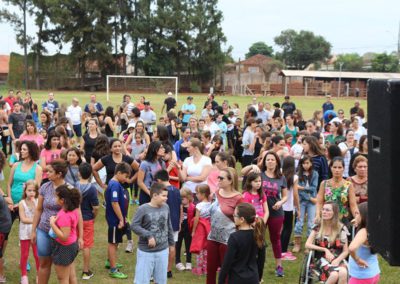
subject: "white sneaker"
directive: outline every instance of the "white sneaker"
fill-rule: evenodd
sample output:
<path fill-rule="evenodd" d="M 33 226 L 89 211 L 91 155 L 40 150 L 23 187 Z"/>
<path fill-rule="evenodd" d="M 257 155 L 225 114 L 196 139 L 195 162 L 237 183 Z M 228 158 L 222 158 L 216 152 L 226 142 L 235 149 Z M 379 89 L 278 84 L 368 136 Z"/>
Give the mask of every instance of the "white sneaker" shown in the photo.
<path fill-rule="evenodd" d="M 183 263 L 180 263 L 176 264 L 176 269 L 179 271 L 184 271 L 185 269 L 185 267 Z"/>
<path fill-rule="evenodd" d="M 125 251 L 127 253 L 132 253 L 133 251 L 134 246 L 133 245 L 133 241 L 131 240 L 130 239 L 127 243 L 127 245 Z"/>
<path fill-rule="evenodd" d="M 192 264 L 190 263 L 186 263 L 186 268 L 184 269 L 191 271 L 192 269 Z"/>

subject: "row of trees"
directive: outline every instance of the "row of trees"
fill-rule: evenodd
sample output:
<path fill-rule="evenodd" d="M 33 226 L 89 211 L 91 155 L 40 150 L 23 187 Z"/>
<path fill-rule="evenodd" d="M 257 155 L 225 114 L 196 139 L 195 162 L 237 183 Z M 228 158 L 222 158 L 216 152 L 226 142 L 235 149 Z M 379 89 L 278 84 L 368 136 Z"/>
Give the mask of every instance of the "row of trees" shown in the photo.
<path fill-rule="evenodd" d="M 224 64 L 231 49 L 223 53 L 221 45 L 227 41 L 221 27 L 222 18 L 222 12 L 217 9 L 217 0 L 202 1 L 198 0 L 85 0 L 68 1 L 64 0 L 2 0 L 14 9 L 1 9 L 0 14 L 0 20 L 9 22 L 14 28 L 18 43 L 24 48 L 25 58 L 30 50 L 35 54 L 34 75 L 36 83 L 36 88 L 40 88 L 40 59 L 42 55 L 47 53 L 46 44 L 53 43 L 61 50 L 66 43 L 71 43 L 71 57 L 76 63 L 81 78 L 85 77 L 85 66 L 89 60 L 97 62 L 102 74 L 113 73 L 124 74 L 127 65 L 126 54 L 131 56 L 135 74 L 141 71 L 146 75 L 158 75 L 187 74 L 194 80 L 200 83 L 213 77 Z M 26 32 L 26 15 L 31 15 L 34 19 L 37 31 L 34 37 L 28 36 Z M 25 81 L 28 77 L 27 58 L 25 64 Z M 118 57 L 123 59 L 122 67 L 116 63 Z M 130 40 L 132 49 L 126 49 Z"/>
<path fill-rule="evenodd" d="M 266 56 L 272 57 L 279 61 L 288 68 L 295 69 L 303 69 L 313 63 L 319 66 L 326 65 L 331 58 L 331 44 L 321 36 L 315 35 L 309 31 L 303 31 L 297 32 L 293 30 L 285 30 L 278 36 L 274 38 L 274 43 L 281 48 L 281 52 L 274 53 L 273 47 L 268 45 L 264 42 L 256 42 L 250 46 L 249 51 L 246 55 L 246 59 L 257 54 L 262 54 Z M 350 53 L 348 54 L 341 54 L 337 56 L 334 65 L 335 70 L 340 70 L 340 65 L 342 65 L 341 70 L 346 71 L 360 71 L 383 72 L 399 72 L 399 59 L 398 55 L 394 53 L 390 54 L 384 53 L 368 53 L 363 56 L 356 53 Z"/>

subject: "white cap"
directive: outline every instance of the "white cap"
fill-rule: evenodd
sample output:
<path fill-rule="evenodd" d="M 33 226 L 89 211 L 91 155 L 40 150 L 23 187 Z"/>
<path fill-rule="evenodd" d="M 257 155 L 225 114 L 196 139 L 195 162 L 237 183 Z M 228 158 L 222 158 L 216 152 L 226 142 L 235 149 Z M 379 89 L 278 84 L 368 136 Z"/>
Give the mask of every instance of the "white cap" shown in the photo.
<path fill-rule="evenodd" d="M 171 96 L 173 95 L 172 92 L 167 92 L 169 93 L 166 95 Z"/>
<path fill-rule="evenodd" d="M 127 128 L 127 129 L 131 128 L 135 128 L 135 123 L 129 123 L 128 127 Z"/>

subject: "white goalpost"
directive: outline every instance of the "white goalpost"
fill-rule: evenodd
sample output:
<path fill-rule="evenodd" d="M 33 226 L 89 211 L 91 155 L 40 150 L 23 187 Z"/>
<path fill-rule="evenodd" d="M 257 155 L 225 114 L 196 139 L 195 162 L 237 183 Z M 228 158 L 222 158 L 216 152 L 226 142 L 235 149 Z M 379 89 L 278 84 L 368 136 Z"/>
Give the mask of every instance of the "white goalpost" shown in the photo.
<path fill-rule="evenodd" d="M 171 91 L 175 96 L 176 102 L 178 99 L 178 77 L 168 76 L 144 76 L 122 75 L 107 75 L 106 85 L 107 93 L 107 102 L 109 102 L 110 94 L 112 92 L 130 92 L 144 94 L 166 94 Z"/>

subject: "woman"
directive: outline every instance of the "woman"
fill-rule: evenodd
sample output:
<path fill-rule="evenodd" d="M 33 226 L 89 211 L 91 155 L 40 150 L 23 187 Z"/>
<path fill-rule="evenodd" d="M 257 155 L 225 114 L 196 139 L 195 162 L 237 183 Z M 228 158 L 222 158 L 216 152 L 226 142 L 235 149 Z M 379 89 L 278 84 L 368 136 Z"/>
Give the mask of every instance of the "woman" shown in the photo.
<path fill-rule="evenodd" d="M 199 133 L 198 125 L 198 121 L 196 117 L 191 116 L 191 118 L 189 120 L 189 126 L 191 134 L 195 134 Z"/>
<path fill-rule="evenodd" d="M 313 136 L 306 136 L 303 140 L 303 152 L 312 158 L 313 168 L 318 174 L 318 188 L 322 180 L 327 180 L 329 173 L 329 168 L 327 162 L 327 161 L 324 155 L 324 151 L 321 147 L 317 138 Z"/>
<path fill-rule="evenodd" d="M 202 110 L 201 114 L 201 118 L 206 119 L 209 115 L 213 116 L 214 114 L 214 110 L 212 108 L 212 103 L 208 103 L 204 109 Z"/>
<path fill-rule="evenodd" d="M 210 158 L 202 154 L 201 150 L 202 146 L 200 140 L 196 138 L 192 138 L 189 142 L 187 149 L 191 157 L 186 158 L 183 163 L 181 172 L 179 172 L 180 176 L 180 180 L 184 183 L 182 187 L 186 187 L 190 189 L 195 196 L 196 191 L 195 190 L 197 185 L 201 184 L 205 184 L 208 176 L 211 169 L 212 163 Z"/>
<path fill-rule="evenodd" d="M 330 127 L 330 134 L 326 137 L 325 141 L 332 145 L 334 144 L 337 145 L 344 141 L 345 139 L 345 137 L 343 135 L 343 127 L 341 123 L 337 121 L 336 121 L 329 123 Z"/>
<path fill-rule="evenodd" d="M 293 112 L 294 124 L 297 128 L 298 126 L 299 131 L 305 130 L 306 121 L 303 118 L 302 111 L 300 109 L 297 109 Z"/>
<path fill-rule="evenodd" d="M 360 155 L 359 156 L 355 158 L 352 165 L 354 169 L 356 174 L 348 178 L 348 179 L 353 185 L 357 203 L 359 204 L 368 201 L 368 160 L 365 156 Z"/>
<path fill-rule="evenodd" d="M 221 267 L 227 250 L 227 243 L 230 235 L 236 230 L 234 221 L 233 220 L 234 211 L 237 205 L 242 202 L 242 196 L 238 189 L 238 178 L 236 170 L 233 168 L 222 169 L 218 178 L 218 185 L 219 189 L 215 192 L 215 200 L 212 204 L 209 209 L 211 228 L 208 238 L 207 245 L 207 284 L 216 284 L 216 274 L 218 267 Z"/>
<path fill-rule="evenodd" d="M 46 183 L 48 180 L 47 169 L 47 165 L 51 163 L 51 162 L 55 160 L 60 159 L 62 151 L 62 148 L 60 142 L 60 138 L 58 134 L 54 131 L 51 131 L 48 136 L 48 138 L 43 149 L 40 154 L 40 166 L 42 167 L 43 171 L 43 179 L 42 184 Z"/>
<path fill-rule="evenodd" d="M 182 127 L 182 139 L 176 142 L 174 146 L 174 150 L 177 156 L 177 160 L 182 162 L 188 157 L 189 157 L 188 147 L 190 143 L 191 130 L 190 127 Z"/>
<path fill-rule="evenodd" d="M 205 118 L 205 124 L 203 130 L 204 131 L 206 130 L 210 132 L 211 134 L 211 138 L 213 138 L 220 130 L 219 126 L 215 123 L 215 119 L 214 115 L 208 114 Z"/>
<path fill-rule="evenodd" d="M 259 157 L 261 153 L 262 149 L 264 145 L 266 134 L 266 132 L 262 126 L 258 125 L 256 128 L 255 133 L 255 141 L 254 150 L 253 161 Z"/>
<path fill-rule="evenodd" d="M 136 127 L 136 123 L 140 121 L 144 121 L 140 118 L 141 113 L 140 109 L 139 109 L 136 107 L 134 107 L 131 112 L 129 123 L 130 125 L 131 123 L 134 124 Z"/>
<path fill-rule="evenodd" d="M 139 205 L 150 202 L 150 188 L 154 181 L 155 183 L 154 176 L 156 172 L 162 169 L 166 169 L 165 163 L 162 159 L 165 153 L 164 147 L 160 141 L 152 141 L 149 146 L 146 155 L 144 159 L 141 163 L 138 172 L 137 179 L 137 183 L 140 189 L 139 198 Z"/>
<path fill-rule="evenodd" d="M 117 133 L 116 133 L 118 136 L 126 130 L 127 130 L 128 125 L 129 123 L 129 119 L 126 113 L 127 107 L 127 106 L 125 103 L 118 108 L 118 112 L 115 116 L 115 122 L 117 127 Z"/>
<path fill-rule="evenodd" d="M 355 146 L 356 140 L 355 142 L 354 136 L 354 132 L 352 129 L 348 129 L 346 133 L 346 140 L 338 145 L 342 152 L 342 157 L 343 155 L 345 165 L 344 176 L 346 179 L 349 175 L 350 161 L 352 156 L 356 153 L 358 152 L 358 150 Z"/>
<path fill-rule="evenodd" d="M 212 167 L 207 178 L 207 184 L 209 185 L 212 198 L 214 194 L 218 188 L 218 178 L 220 171 L 229 167 L 234 168 L 236 163 L 235 158 L 231 155 L 226 152 L 219 152 L 213 151 L 215 152 L 211 153 L 210 157 L 212 161 Z"/>
<path fill-rule="evenodd" d="M 58 186 L 65 184 L 64 178 L 67 172 L 67 163 L 62 160 L 54 160 L 47 166 L 48 180 L 50 181 L 42 185 L 39 191 L 39 195 L 38 202 L 32 224 L 31 241 L 37 244 L 40 267 L 38 274 L 38 283 L 43 284 L 47 284 L 50 278 L 52 262 L 51 255 L 52 246 L 51 244 L 52 240 L 49 235 L 50 225 L 50 217 L 57 215 L 61 208 L 56 197 L 55 191 Z M 83 245 L 83 223 L 81 214 L 79 214 L 79 218 L 78 227 L 79 231 L 78 242 L 81 248 Z"/>
<path fill-rule="evenodd" d="M 24 131 L 21 135 L 19 139 L 20 141 L 24 141 L 26 140 L 35 142 L 38 146 L 39 148 L 43 147 L 44 141 L 44 139 L 42 135 L 38 133 L 38 131 L 35 122 L 32 120 L 26 120 L 25 125 L 25 129 Z"/>
<path fill-rule="evenodd" d="M 313 113 L 313 118 L 312 118 L 315 122 L 317 130 L 317 131 L 321 131 L 323 128 L 323 115 L 322 111 L 318 110 Z"/>
<path fill-rule="evenodd" d="M 325 202 L 322 208 L 322 216 L 321 225 L 315 228 L 311 233 L 307 240 L 305 247 L 308 249 L 315 251 L 314 259 L 315 265 L 313 266 L 316 271 L 320 281 L 324 283 L 333 284 L 333 283 L 346 284 L 348 275 L 346 262 L 345 259 L 348 255 L 348 251 L 347 228 L 339 221 L 339 209 L 336 203 L 332 202 Z"/>
<path fill-rule="evenodd" d="M 129 148 L 134 140 L 136 133 L 138 133 L 142 135 L 142 140 L 144 145 L 146 145 L 146 146 L 150 144 L 150 137 L 147 133 L 145 129 L 145 125 L 144 125 L 143 121 L 137 121 L 135 125 L 135 127 L 134 131 L 130 134 L 126 140 L 125 145 L 125 147 Z M 134 124 L 132 123 L 130 123 L 130 126 Z"/>
<path fill-rule="evenodd" d="M 115 169 L 116 165 L 122 162 L 126 162 L 127 164 L 131 165 L 132 169 L 136 171 L 139 167 L 139 164 L 131 157 L 122 153 L 122 145 L 121 141 L 115 138 L 112 138 L 109 143 L 110 150 L 110 154 L 101 158 L 101 159 L 97 161 L 93 168 L 93 174 L 96 180 L 100 187 L 106 190 L 108 182 L 112 179 L 115 173 Z M 105 184 L 100 178 L 98 171 L 99 172 L 105 166 L 107 175 Z"/>
<path fill-rule="evenodd" d="M 79 181 L 79 166 L 82 162 L 82 160 L 81 153 L 79 149 L 75 147 L 68 149 L 65 154 L 68 166 L 68 170 L 67 174 L 65 177 L 66 184 L 67 183 L 76 187 L 76 186 Z"/>
<path fill-rule="evenodd" d="M 363 156 L 366 158 L 368 158 L 368 142 L 367 135 L 363 135 L 360 139 L 358 145 L 358 149 L 359 151 L 353 155 L 352 156 L 350 160 L 349 175 L 350 176 L 351 176 L 355 175 L 355 171 L 353 167 L 353 165 L 355 158 L 359 156 Z"/>
<path fill-rule="evenodd" d="M 5 155 L 6 159 L 7 157 L 7 146 L 9 137 L 8 122 L 8 116 L 6 106 L 6 102 L 2 100 L 0 102 L 0 118 L 1 136 L 2 150 Z"/>
<path fill-rule="evenodd" d="M 42 111 L 40 114 L 40 122 L 38 126 L 38 128 L 39 130 L 44 129 L 47 131 L 51 126 L 52 128 L 52 120 L 51 115 L 50 113 L 46 111 Z"/>
<path fill-rule="evenodd" d="M 291 146 L 293 146 L 297 141 L 297 133 L 299 132 L 299 128 L 294 125 L 294 119 L 293 115 L 290 114 L 286 116 L 286 123 L 285 127 L 281 129 L 281 131 L 284 135 L 287 134 L 291 134 L 293 138 L 291 142 Z"/>
<path fill-rule="evenodd" d="M 110 149 L 109 138 L 105 135 L 99 135 L 99 136 L 96 140 L 95 146 L 93 152 L 90 162 L 91 166 L 94 167 L 94 166 L 101 158 L 109 155 L 110 153 Z M 106 182 L 106 178 L 107 174 L 105 168 L 100 169 L 98 173 L 100 180 L 104 183 Z M 95 185 L 99 192 L 103 193 L 103 189 L 97 184 L 99 183 L 95 183 Z"/>
<path fill-rule="evenodd" d="M 351 227 L 351 222 L 353 217 L 356 217 L 359 213 L 355 195 L 354 188 L 351 182 L 347 181 L 343 178 L 343 174 L 345 166 L 343 158 L 339 157 L 335 157 L 330 163 L 330 167 L 332 174 L 332 178 L 324 181 L 321 184 L 317 195 L 316 214 L 316 224 L 320 219 L 320 215 L 321 209 L 324 203 L 328 201 L 332 201 L 338 204 L 339 210 L 339 218 L 341 222 L 349 228 Z"/>
<path fill-rule="evenodd" d="M 96 119 L 90 119 L 88 122 L 88 131 L 83 135 L 83 139 L 81 140 L 81 144 L 80 149 L 83 149 L 85 154 L 84 155 L 86 161 L 90 161 L 94 148 L 97 139 L 99 135 L 98 124 L 98 120 Z"/>
<path fill-rule="evenodd" d="M 113 107 L 110 106 L 106 108 L 105 113 L 104 121 L 105 127 L 105 132 L 106 136 L 111 138 L 114 136 L 115 126 L 114 118 Z"/>
<path fill-rule="evenodd" d="M 18 205 L 22 198 L 24 190 L 24 183 L 29 180 L 35 180 L 39 185 L 42 180 L 42 168 L 36 163 L 39 158 L 39 149 L 36 143 L 29 141 L 22 141 L 20 148 L 20 159 L 21 161 L 14 164 L 11 169 L 7 186 L 7 193 L 10 198 L 11 196 L 13 208 L 11 212 L 12 220 L 13 222 L 18 216 Z"/>

